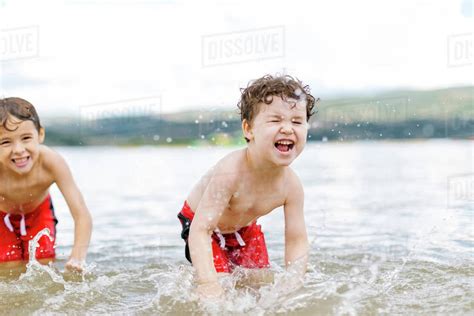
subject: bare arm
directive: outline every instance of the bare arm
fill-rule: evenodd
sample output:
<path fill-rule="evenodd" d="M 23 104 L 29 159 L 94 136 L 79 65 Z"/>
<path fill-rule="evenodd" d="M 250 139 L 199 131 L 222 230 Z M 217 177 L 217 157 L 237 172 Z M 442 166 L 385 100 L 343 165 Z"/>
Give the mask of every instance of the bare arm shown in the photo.
<path fill-rule="evenodd" d="M 91 236 L 92 226 L 92 219 L 85 203 L 82 195 L 75 182 L 68 166 L 64 159 L 59 154 L 51 152 L 50 167 L 53 172 L 57 186 L 63 195 L 69 208 L 74 221 L 74 243 L 69 260 L 66 265 L 66 268 L 82 271 L 82 264 L 85 260 Z"/>
<path fill-rule="evenodd" d="M 213 296 L 221 294 L 222 290 L 218 282 L 217 274 L 214 266 L 211 242 L 211 235 L 217 227 L 219 219 L 226 208 L 231 198 L 235 184 L 236 174 L 224 173 L 225 168 L 225 164 L 221 164 L 221 166 L 217 166 L 215 171 L 208 184 L 195 211 L 195 215 L 190 228 L 190 232 L 188 241 L 193 265 L 196 271 L 198 285 L 199 284 L 203 286 L 202 291 L 204 295 L 209 294 Z"/>
<path fill-rule="evenodd" d="M 309 251 L 309 246 L 304 217 L 304 193 L 302 185 L 296 175 L 292 172 L 290 177 L 288 195 L 284 206 L 285 222 L 285 263 L 287 270 L 294 272 L 301 276 L 303 276 L 306 271 Z"/>

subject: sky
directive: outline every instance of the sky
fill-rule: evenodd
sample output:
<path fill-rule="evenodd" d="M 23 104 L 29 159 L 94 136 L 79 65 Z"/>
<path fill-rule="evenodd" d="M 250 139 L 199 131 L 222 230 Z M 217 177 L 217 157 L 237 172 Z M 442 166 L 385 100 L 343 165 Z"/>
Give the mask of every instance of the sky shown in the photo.
<path fill-rule="evenodd" d="M 290 74 L 310 85 L 313 95 L 324 98 L 397 89 L 430 89 L 473 84 L 472 47 L 473 27 L 472 0 L 428 0 L 292 1 L 231 0 L 227 1 L 121 0 L 84 0 L 40 1 L 0 0 L 0 97 L 22 97 L 35 105 L 42 116 L 90 115 L 94 111 L 119 108 L 125 112 L 132 102 L 136 111 L 169 113 L 185 110 L 208 110 L 234 107 L 240 96 L 239 89 L 246 86 L 249 81 L 265 74 Z"/>

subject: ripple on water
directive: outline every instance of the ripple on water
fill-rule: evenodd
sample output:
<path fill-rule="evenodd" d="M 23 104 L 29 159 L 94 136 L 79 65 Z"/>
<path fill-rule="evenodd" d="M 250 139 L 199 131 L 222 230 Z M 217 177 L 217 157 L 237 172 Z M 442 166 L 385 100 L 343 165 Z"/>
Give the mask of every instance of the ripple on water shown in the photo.
<path fill-rule="evenodd" d="M 276 278 L 273 282 L 262 286 L 235 285 L 245 277 L 245 271 L 239 270 L 221 281 L 227 293 L 223 301 L 205 304 L 198 301 L 193 291 L 193 274 L 190 265 L 147 264 L 136 269 L 102 273 L 92 270 L 81 278 L 68 276 L 55 268 L 37 265 L 29 266 L 26 274 L 0 279 L 0 310 L 5 313 L 26 314 L 64 313 L 70 311 L 78 311 L 90 313 L 110 313 L 117 312 L 137 314 L 175 313 L 240 314 L 272 314 L 289 313 L 315 315 L 392 313 L 413 314 L 431 312 L 436 313 L 463 314 L 472 309 L 472 285 L 474 274 L 471 266 L 463 264 L 457 266 L 440 264 L 416 259 L 390 261 L 368 253 L 346 255 L 313 255 L 302 289 L 288 287 L 290 275 L 276 266 L 272 268 Z"/>
<path fill-rule="evenodd" d="M 262 221 L 275 275 L 275 282 L 261 286 L 232 286 L 241 282 L 242 274 L 237 272 L 222 281 L 228 293 L 222 302 L 213 304 L 200 304 L 193 293 L 193 270 L 183 257 L 183 243 L 179 236 L 179 224 L 175 216 L 190 185 L 209 166 L 209 150 L 193 150 L 193 164 L 184 163 L 191 153 L 187 150 L 147 149 L 146 156 L 142 149 L 104 149 L 97 155 L 97 149 L 59 149 L 72 162 L 78 182 L 83 190 L 95 219 L 94 233 L 88 259 L 92 264 L 83 279 L 61 272 L 72 245 L 74 226 L 59 192 L 52 191 L 60 223 L 57 251 L 59 255 L 54 267 L 43 267 L 33 263 L 20 278 L 20 272 L 0 276 L 0 314 L 39 315 L 56 313 L 149 315 L 164 314 L 274 314 L 315 315 L 432 314 L 465 315 L 473 312 L 472 201 L 447 201 L 450 176 L 470 172 L 472 143 L 458 142 L 424 143 L 359 143 L 339 145 L 332 144 L 316 147 L 310 144 L 294 166 L 301 176 L 306 193 L 305 214 L 313 247 L 310 257 L 310 266 L 302 288 L 284 291 L 288 276 L 280 267 L 284 255 L 282 212 L 276 211 Z M 123 168 L 149 156 L 151 150 L 157 163 L 143 164 L 143 168 Z M 129 183 L 134 191 L 124 193 L 123 183 Z M 94 167 L 85 161 L 103 161 Z"/>

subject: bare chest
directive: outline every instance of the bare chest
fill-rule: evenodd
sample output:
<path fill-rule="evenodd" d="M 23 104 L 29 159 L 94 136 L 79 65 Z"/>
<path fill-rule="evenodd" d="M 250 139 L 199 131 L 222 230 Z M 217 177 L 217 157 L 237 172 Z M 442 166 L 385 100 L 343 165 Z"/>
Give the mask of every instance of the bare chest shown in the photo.
<path fill-rule="evenodd" d="M 21 213 L 28 213 L 32 211 L 47 197 L 49 188 L 53 182 L 52 179 L 33 177 L 29 177 L 21 180 L 14 180 L 6 178 L 0 178 L 0 210 L 6 212 L 14 214 Z"/>
<path fill-rule="evenodd" d="M 260 217 L 266 215 L 276 208 L 282 206 L 285 200 L 285 191 L 281 188 L 273 186 L 269 186 L 265 188 L 242 188 L 234 193 L 231 199 L 228 207 L 219 221 L 220 230 L 233 231 L 242 227 L 249 225 Z"/>

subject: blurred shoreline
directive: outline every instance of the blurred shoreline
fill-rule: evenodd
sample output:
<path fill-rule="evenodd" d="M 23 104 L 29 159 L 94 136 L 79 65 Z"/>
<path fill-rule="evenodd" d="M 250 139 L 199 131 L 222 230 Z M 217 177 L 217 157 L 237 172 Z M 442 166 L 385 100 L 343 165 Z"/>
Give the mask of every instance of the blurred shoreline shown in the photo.
<path fill-rule="evenodd" d="M 425 91 L 395 91 L 366 96 L 348 97 L 324 100 L 317 104 L 316 113 L 309 121 L 308 141 L 334 141 L 338 142 L 353 141 L 439 139 L 474 139 L 474 113 L 473 98 L 474 86 L 468 86 Z M 122 101 L 115 106 L 111 104 L 89 108 L 77 118 L 68 118 L 44 119 L 46 132 L 46 144 L 53 146 L 136 146 L 147 145 L 190 146 L 213 145 L 224 146 L 245 145 L 242 135 L 240 117 L 236 110 L 219 110 L 213 109 L 165 114 L 155 110 L 146 113 L 146 109 L 153 109 L 142 104 L 128 104 Z"/>

